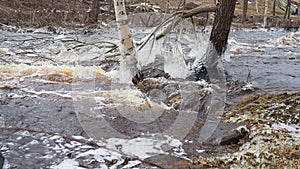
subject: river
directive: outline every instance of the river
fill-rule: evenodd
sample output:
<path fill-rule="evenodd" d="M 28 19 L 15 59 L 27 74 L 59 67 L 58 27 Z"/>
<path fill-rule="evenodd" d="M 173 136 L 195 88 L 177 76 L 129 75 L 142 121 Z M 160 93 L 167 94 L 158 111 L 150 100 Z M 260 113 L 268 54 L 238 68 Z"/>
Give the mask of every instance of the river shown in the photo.
<path fill-rule="evenodd" d="M 185 150 L 183 144 L 193 144 L 194 140 L 190 137 L 183 139 L 173 138 L 171 130 L 161 141 L 161 130 L 167 130 L 181 112 L 176 111 L 176 105 L 181 101 L 176 98 L 179 90 L 182 98 L 187 91 L 193 93 L 210 91 L 210 86 L 205 82 L 198 83 L 159 78 L 150 82 L 153 88 L 145 88 L 146 95 L 141 91 L 123 86 L 115 81 L 119 78 L 118 67 L 118 58 L 113 50 L 106 54 L 108 50 L 113 49 L 118 42 L 116 29 L 102 29 L 90 31 L 59 29 L 61 34 L 53 34 L 44 28 L 20 30 L 16 32 L 0 30 L 0 124 L 1 128 L 0 143 L 0 150 L 6 160 L 5 168 L 108 168 L 155 167 L 149 162 L 141 161 L 159 154 L 172 154 L 174 158 L 187 159 L 197 156 L 199 152 L 212 151 L 207 148 L 199 146 L 194 149 Z M 279 29 L 247 29 L 233 28 L 229 37 L 229 44 L 223 59 L 223 64 L 226 71 L 229 88 L 227 101 L 230 106 L 241 99 L 237 96 L 246 95 L 249 91 L 242 89 L 250 83 L 253 90 L 273 92 L 294 91 L 300 91 L 300 32 L 289 32 Z M 103 133 L 90 140 L 88 136 L 100 129 L 87 122 L 90 118 L 111 120 L 111 125 L 121 133 L 125 133 L 132 139 L 120 138 L 98 138 L 107 136 Z M 200 95 L 201 105 L 199 105 L 199 95 L 186 95 L 189 104 L 184 104 L 183 108 L 192 112 L 185 121 L 176 123 L 184 123 L 191 118 L 195 119 L 195 125 L 202 125 L 206 117 L 203 113 L 199 113 L 205 106 L 206 95 Z M 126 112 L 124 105 L 133 105 L 135 109 L 146 110 L 149 102 L 155 112 L 145 111 L 143 122 L 151 121 L 147 126 L 137 125 L 139 119 L 134 119 L 136 123 L 131 123 L 113 111 Z M 181 43 L 183 53 L 188 53 L 190 45 L 195 46 L 190 39 L 193 35 L 187 34 Z M 200 43 L 204 46 L 196 49 L 200 54 L 205 50 L 209 33 L 201 34 Z M 138 29 L 133 31 L 137 40 L 145 36 L 149 29 Z M 154 117 L 162 116 L 159 120 L 164 121 L 159 126 Z M 88 118 L 78 115 L 84 111 L 88 112 Z M 154 48 L 152 54 L 162 52 L 162 49 Z M 132 114 L 122 113 L 126 117 Z M 132 155 L 140 158 L 128 158 Z M 153 58 L 146 56 L 146 61 Z M 175 110 L 169 110 L 172 105 Z M 147 101 L 147 96 L 152 99 Z"/>

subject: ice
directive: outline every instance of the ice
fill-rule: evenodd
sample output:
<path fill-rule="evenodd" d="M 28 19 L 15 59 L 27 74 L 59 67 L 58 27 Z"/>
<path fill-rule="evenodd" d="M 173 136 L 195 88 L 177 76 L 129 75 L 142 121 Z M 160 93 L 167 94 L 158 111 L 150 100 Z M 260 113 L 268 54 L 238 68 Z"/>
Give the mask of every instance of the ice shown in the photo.
<path fill-rule="evenodd" d="M 98 162 L 102 162 L 116 160 L 121 160 L 119 161 L 123 160 L 121 158 L 121 154 L 118 153 L 111 150 L 106 149 L 102 148 L 98 148 L 98 149 L 86 151 L 86 152 L 78 154 L 76 157 L 77 158 L 87 156 L 94 156 L 95 160 L 96 158 Z"/>
<path fill-rule="evenodd" d="M 75 52 L 69 51 L 62 51 L 56 56 L 55 60 L 59 63 L 68 63 L 66 64 L 74 62 L 79 57 Z"/>
<path fill-rule="evenodd" d="M 204 55 L 207 49 L 209 42 L 208 36 L 207 36 L 203 33 L 198 33 L 196 38 L 198 38 L 188 47 L 191 47 L 191 51 L 189 55 L 190 57 L 195 58 L 199 60 L 203 60 Z"/>
<path fill-rule="evenodd" d="M 188 77 L 191 73 L 188 66 L 185 63 L 185 61 L 182 54 L 180 54 L 178 50 L 174 49 L 173 51 L 167 51 L 162 54 L 164 57 L 164 71 L 174 78 L 184 78 Z"/>
<path fill-rule="evenodd" d="M 54 169 L 85 169 L 81 167 L 79 167 L 79 163 L 73 159 L 66 159 L 60 163 L 60 164 L 56 166 L 52 166 L 49 168 Z"/>
<path fill-rule="evenodd" d="M 138 70 L 137 69 L 137 63 L 134 57 L 136 56 L 128 56 L 126 57 L 121 59 L 120 66 L 120 71 L 119 69 L 120 75 L 120 82 L 123 83 L 131 83 L 132 79 L 132 77 L 136 74 Z"/>
<path fill-rule="evenodd" d="M 198 153 L 202 153 L 206 151 L 204 150 L 198 150 L 197 148 L 196 152 Z"/>
<path fill-rule="evenodd" d="M 142 159 L 145 159 L 158 154 L 169 154 L 168 151 L 170 147 L 174 151 L 173 153 L 178 156 L 184 158 L 185 153 L 183 149 L 182 148 L 182 143 L 177 139 L 172 138 L 169 136 L 165 136 L 166 139 L 153 135 L 154 136 L 148 137 L 140 137 L 132 139 L 127 139 L 111 138 L 106 140 L 107 142 L 107 146 L 109 149 L 113 149 L 118 150 L 126 154 L 131 155 L 137 156 Z"/>
<path fill-rule="evenodd" d="M 140 67 L 145 66 L 149 64 L 154 62 L 155 58 L 159 55 L 160 55 L 162 46 L 162 44 L 160 40 L 158 41 L 151 41 L 147 44 L 140 50 L 137 53 L 137 60 L 139 64 Z"/>

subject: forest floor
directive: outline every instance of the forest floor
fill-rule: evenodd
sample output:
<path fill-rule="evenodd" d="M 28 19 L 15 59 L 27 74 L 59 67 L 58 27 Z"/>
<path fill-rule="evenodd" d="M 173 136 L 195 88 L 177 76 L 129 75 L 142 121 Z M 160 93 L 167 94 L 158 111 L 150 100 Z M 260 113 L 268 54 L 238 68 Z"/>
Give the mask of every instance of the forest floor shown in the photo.
<path fill-rule="evenodd" d="M 38 1 L 37 0 L 25 1 L 15 0 L 11 1 L 5 0 L 0 2 L 0 21 L 2 24 L 13 25 L 20 27 L 37 27 L 52 26 L 56 27 L 60 26 L 65 27 L 82 27 L 91 28 L 114 21 L 114 10 L 112 1 L 100 1 L 100 9 L 97 22 L 93 21 L 92 15 L 93 5 L 92 1 L 88 0 L 80 2 L 74 1 L 76 3 L 71 3 L 67 0 L 63 0 L 58 2 L 52 1 L 52 2 L 44 0 Z M 171 13 L 176 11 L 181 1 L 177 0 L 168 1 L 167 3 L 163 0 L 147 0 L 143 1 L 129 0 L 126 5 L 128 14 L 137 13 Z M 243 5 L 241 0 L 237 1 L 237 3 L 233 22 L 233 26 L 237 27 L 256 28 L 263 26 L 264 10 L 264 0 L 257 0 L 258 4 L 256 8 L 255 1 L 249 1 L 246 20 L 243 24 L 241 21 L 242 12 Z M 269 0 L 268 9 L 268 23 L 265 27 L 274 27 L 299 28 L 299 17 L 292 15 L 290 19 L 284 19 L 284 11 L 277 7 L 275 9 L 275 16 L 273 16 L 273 2 Z M 208 4 L 213 4 L 215 0 L 204 0 L 195 2 L 190 0 L 187 0 L 185 5 L 181 6 L 181 9 L 192 9 L 199 5 Z M 207 18 L 206 14 L 199 14 L 194 16 L 195 22 L 201 24 L 212 24 L 213 16 Z M 200 23 L 196 21 L 200 19 Z"/>

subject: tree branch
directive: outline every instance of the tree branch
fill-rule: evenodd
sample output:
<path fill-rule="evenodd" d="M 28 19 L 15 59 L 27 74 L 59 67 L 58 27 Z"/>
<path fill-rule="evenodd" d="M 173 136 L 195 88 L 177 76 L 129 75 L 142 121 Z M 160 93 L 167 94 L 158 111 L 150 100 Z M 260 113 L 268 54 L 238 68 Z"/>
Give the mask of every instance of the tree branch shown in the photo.
<path fill-rule="evenodd" d="M 136 43 L 138 45 L 137 51 L 141 50 L 149 41 L 153 39 L 158 40 L 163 37 L 168 33 L 183 19 L 191 17 L 200 13 L 210 12 L 214 12 L 217 10 L 217 6 L 214 4 L 210 4 L 208 5 L 202 5 L 190 10 L 184 10 L 174 13 L 166 19 L 159 25 L 156 28 L 150 35 L 146 37 L 142 40 L 141 41 Z"/>
<path fill-rule="evenodd" d="M 200 13 L 211 12 L 215 12 L 217 10 L 217 6 L 214 4 L 209 4 L 207 5 L 201 5 L 195 8 L 190 10 L 186 10 L 182 11 L 183 15 L 182 14 L 182 18 L 186 18 L 191 17 Z"/>

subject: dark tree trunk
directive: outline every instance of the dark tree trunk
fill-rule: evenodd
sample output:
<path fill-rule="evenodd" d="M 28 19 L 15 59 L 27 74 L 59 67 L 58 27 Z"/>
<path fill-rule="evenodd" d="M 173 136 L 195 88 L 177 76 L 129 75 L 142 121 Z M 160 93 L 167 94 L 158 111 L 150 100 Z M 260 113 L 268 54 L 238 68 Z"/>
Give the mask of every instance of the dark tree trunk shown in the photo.
<path fill-rule="evenodd" d="M 89 17 L 89 23 L 92 24 L 96 24 L 98 20 L 99 11 L 100 5 L 99 0 L 93 0 L 92 6 Z"/>
<path fill-rule="evenodd" d="M 285 9 L 284 19 L 289 19 L 290 17 L 291 1 L 292 0 L 287 0 L 286 11 Z"/>
<path fill-rule="evenodd" d="M 288 19 L 290 19 L 291 9 L 291 0 L 288 0 L 288 8 L 289 6 L 288 11 Z"/>
<path fill-rule="evenodd" d="M 276 0 L 274 0 L 273 3 L 273 16 L 275 16 L 276 8 Z"/>
<path fill-rule="evenodd" d="M 236 0 L 219 0 L 219 3 L 217 9 L 216 14 L 211 33 L 210 38 L 211 43 L 213 44 L 215 48 L 217 53 L 220 55 L 225 51 L 232 21 L 234 14 L 235 7 L 236 3 Z"/>
<path fill-rule="evenodd" d="M 243 24 L 246 20 L 247 14 L 248 4 L 248 0 L 244 0 L 243 3 L 243 9 L 242 22 Z"/>

